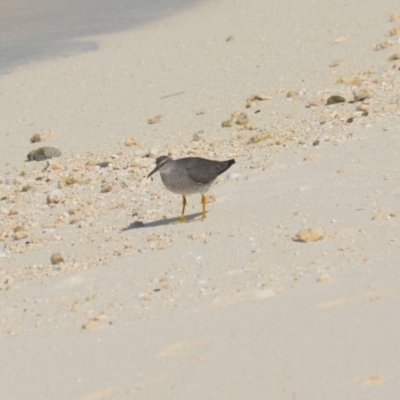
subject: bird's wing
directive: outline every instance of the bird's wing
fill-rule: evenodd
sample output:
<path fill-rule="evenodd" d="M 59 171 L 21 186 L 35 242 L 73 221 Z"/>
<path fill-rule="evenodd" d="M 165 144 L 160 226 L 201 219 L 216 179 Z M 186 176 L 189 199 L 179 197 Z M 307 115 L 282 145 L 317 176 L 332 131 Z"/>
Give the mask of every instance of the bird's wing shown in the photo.
<path fill-rule="evenodd" d="M 201 184 L 206 184 L 214 180 L 219 175 L 229 168 L 232 164 L 228 161 L 222 161 L 224 162 L 203 159 L 193 158 L 186 166 L 186 170 L 190 178 L 194 181 Z"/>

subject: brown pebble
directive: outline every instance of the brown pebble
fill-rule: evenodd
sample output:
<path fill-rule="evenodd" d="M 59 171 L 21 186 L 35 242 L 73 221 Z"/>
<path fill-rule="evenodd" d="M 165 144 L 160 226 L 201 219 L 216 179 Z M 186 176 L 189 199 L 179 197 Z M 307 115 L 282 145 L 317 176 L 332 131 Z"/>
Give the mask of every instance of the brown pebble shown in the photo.
<path fill-rule="evenodd" d="M 344 97 L 337 95 L 332 95 L 334 96 L 330 96 L 327 100 L 326 105 L 330 105 L 344 102 L 346 101 Z"/>
<path fill-rule="evenodd" d="M 58 264 L 65 261 L 64 260 L 64 259 L 60 253 L 55 253 L 51 255 L 50 259 L 52 264 L 54 265 Z"/>
<path fill-rule="evenodd" d="M 101 168 L 105 168 L 109 166 L 112 163 L 108 161 L 103 161 L 105 162 L 101 162 L 94 164 L 97 166 Z"/>
<path fill-rule="evenodd" d="M 319 146 L 320 142 L 321 141 L 317 139 L 317 140 L 314 141 L 312 145 L 315 146 Z"/>

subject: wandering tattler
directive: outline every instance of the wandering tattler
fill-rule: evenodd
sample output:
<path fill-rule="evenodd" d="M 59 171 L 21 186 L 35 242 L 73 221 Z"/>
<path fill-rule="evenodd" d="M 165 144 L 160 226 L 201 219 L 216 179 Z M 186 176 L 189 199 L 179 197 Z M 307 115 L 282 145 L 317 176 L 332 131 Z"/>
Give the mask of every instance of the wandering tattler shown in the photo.
<path fill-rule="evenodd" d="M 185 213 L 186 199 L 187 195 L 198 193 L 202 194 L 202 219 L 206 218 L 206 198 L 204 194 L 208 191 L 215 179 L 229 168 L 235 163 L 234 159 L 223 161 L 217 161 L 196 157 L 188 157 L 174 160 L 169 157 L 164 155 L 156 158 L 156 166 L 148 176 L 149 177 L 159 170 L 162 181 L 166 188 L 174 193 L 183 195 L 183 206 L 180 218 L 180 222 L 186 221 Z"/>

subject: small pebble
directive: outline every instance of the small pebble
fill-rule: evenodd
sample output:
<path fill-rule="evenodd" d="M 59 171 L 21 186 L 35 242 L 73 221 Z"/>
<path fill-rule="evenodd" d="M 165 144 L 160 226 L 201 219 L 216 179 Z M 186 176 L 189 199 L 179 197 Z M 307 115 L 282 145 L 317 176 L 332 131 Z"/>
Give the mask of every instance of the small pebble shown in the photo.
<path fill-rule="evenodd" d="M 346 101 L 344 97 L 337 95 L 332 95 L 334 96 L 330 96 L 327 100 L 326 105 L 330 105 L 344 102 Z"/>
<path fill-rule="evenodd" d="M 50 259 L 52 264 L 54 265 L 58 264 L 65 261 L 64 260 L 64 259 L 60 253 L 56 253 L 52 254 Z"/>

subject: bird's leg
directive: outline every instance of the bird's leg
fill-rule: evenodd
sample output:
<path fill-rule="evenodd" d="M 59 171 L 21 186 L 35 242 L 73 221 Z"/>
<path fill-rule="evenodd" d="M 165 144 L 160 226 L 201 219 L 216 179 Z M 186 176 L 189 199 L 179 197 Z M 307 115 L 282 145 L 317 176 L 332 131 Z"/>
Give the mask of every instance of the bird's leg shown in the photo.
<path fill-rule="evenodd" d="M 182 211 L 179 221 L 182 222 L 186 222 L 187 220 L 184 214 L 185 210 L 186 202 L 187 204 L 186 198 L 185 196 L 181 196 L 183 197 L 183 204 Z"/>
<path fill-rule="evenodd" d="M 206 217 L 206 205 L 207 201 L 206 196 L 202 194 L 202 219 L 205 219 Z"/>

